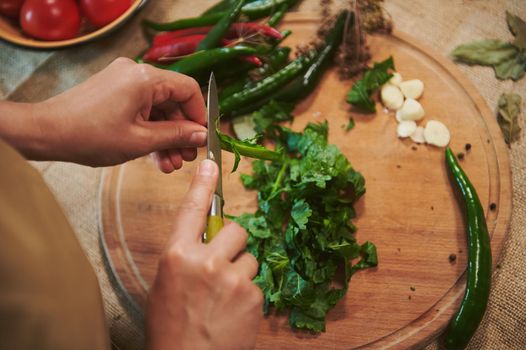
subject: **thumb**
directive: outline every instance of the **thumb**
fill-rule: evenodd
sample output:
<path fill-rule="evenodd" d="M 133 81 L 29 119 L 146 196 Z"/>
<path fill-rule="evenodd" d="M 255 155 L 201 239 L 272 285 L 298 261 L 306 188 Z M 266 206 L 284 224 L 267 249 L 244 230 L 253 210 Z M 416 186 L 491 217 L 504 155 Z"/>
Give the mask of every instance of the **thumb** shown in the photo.
<path fill-rule="evenodd" d="M 150 143 L 150 152 L 178 148 L 196 148 L 206 145 L 207 139 L 207 129 L 203 126 L 195 122 L 187 120 L 171 120 L 167 121 L 155 121 L 149 122 L 146 126 Z"/>
<path fill-rule="evenodd" d="M 218 168 L 215 162 L 206 158 L 199 165 L 196 173 L 193 178 L 189 189 L 182 201 L 176 215 L 173 235 L 171 241 L 201 242 L 201 238 L 206 226 L 207 214 L 209 211 L 218 176 Z"/>

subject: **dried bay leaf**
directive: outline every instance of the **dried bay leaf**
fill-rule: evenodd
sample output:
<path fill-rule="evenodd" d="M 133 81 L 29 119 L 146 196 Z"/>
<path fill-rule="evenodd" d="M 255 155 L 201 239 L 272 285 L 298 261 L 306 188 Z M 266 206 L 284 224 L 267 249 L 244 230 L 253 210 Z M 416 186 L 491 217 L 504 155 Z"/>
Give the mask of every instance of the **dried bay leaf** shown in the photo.
<path fill-rule="evenodd" d="M 454 49 L 451 54 L 455 59 L 469 64 L 490 65 L 497 65 L 513 58 L 518 54 L 519 50 L 514 45 L 497 40 L 483 40 L 461 45 Z"/>
<path fill-rule="evenodd" d="M 499 64 L 493 66 L 495 71 L 496 77 L 501 80 L 510 79 L 516 81 L 523 77 L 525 73 L 526 65 L 526 55 L 523 53 L 519 53 L 514 57 Z"/>
<path fill-rule="evenodd" d="M 526 22 L 519 17 L 514 15 L 507 11 L 506 12 L 506 18 L 508 26 L 510 30 L 515 37 L 513 44 L 519 48 L 526 50 Z"/>
<path fill-rule="evenodd" d="M 507 144 L 511 144 L 511 143 L 519 138 L 520 133 L 521 129 L 518 123 L 518 117 L 520 113 L 521 100 L 520 96 L 514 93 L 508 93 L 510 94 L 502 93 L 498 101 L 498 105 L 497 120 Z"/>

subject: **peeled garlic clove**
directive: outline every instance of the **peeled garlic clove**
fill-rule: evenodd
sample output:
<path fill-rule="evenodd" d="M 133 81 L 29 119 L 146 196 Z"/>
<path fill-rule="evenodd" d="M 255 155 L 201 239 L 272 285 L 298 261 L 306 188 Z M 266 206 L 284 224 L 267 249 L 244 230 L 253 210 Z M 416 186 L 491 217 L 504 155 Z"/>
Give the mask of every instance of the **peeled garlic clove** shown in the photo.
<path fill-rule="evenodd" d="M 408 137 L 414 133 L 417 127 L 415 122 L 413 121 L 403 121 L 398 125 L 397 130 L 398 137 L 403 138 L 404 138 Z"/>
<path fill-rule="evenodd" d="M 420 103 L 413 99 L 409 98 L 404 101 L 404 102 L 400 111 L 400 119 L 403 120 L 415 120 L 413 121 L 419 120 L 423 118 L 425 114 L 424 110 Z"/>
<path fill-rule="evenodd" d="M 415 79 L 406 81 L 400 83 L 399 87 L 401 91 L 406 98 L 417 99 L 421 97 L 423 93 L 424 89 L 424 85 L 422 81 L 417 79 Z"/>
<path fill-rule="evenodd" d="M 237 117 L 232 120 L 232 126 L 235 134 L 238 139 L 242 140 L 254 138 L 258 134 L 255 130 L 255 123 L 251 115 L 243 116 Z"/>
<path fill-rule="evenodd" d="M 400 83 L 402 83 L 402 77 L 400 73 L 396 72 L 394 72 L 392 78 L 387 82 L 396 86 L 400 86 Z"/>
<path fill-rule="evenodd" d="M 392 110 L 399 109 L 403 105 L 404 99 L 403 95 L 398 87 L 390 84 L 384 84 L 381 89 L 381 98 L 384 105 L 388 108 Z"/>
<path fill-rule="evenodd" d="M 415 143 L 422 144 L 420 143 L 425 143 L 424 130 L 426 129 L 422 128 L 424 127 L 418 126 L 413 134 L 410 135 L 411 141 L 412 139 Z"/>
<path fill-rule="evenodd" d="M 429 144 L 434 145 L 439 147 L 443 147 L 447 146 L 450 140 L 450 133 L 446 126 L 442 123 L 438 121 L 434 120 L 428 121 L 424 130 L 424 135 L 425 141 Z"/>
<path fill-rule="evenodd" d="M 396 119 L 398 123 L 402 122 L 401 115 L 401 111 L 399 110 L 397 110 L 395 114 L 395 119 Z"/>

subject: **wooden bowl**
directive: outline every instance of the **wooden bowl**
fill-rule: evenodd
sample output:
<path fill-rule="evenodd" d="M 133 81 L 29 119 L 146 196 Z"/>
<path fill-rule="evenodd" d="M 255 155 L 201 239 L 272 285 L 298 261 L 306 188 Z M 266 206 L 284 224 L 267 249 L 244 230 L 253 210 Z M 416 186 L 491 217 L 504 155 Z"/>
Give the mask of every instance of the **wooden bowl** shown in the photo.
<path fill-rule="evenodd" d="M 145 4 L 148 0 L 135 0 L 127 10 L 120 16 L 112 22 L 101 28 L 89 32 L 83 33 L 84 25 L 81 26 L 81 35 L 71 39 L 55 41 L 46 41 L 32 38 L 24 34 L 17 23 L 2 16 L 0 16 L 0 39 L 4 40 L 13 44 L 34 49 L 57 49 L 86 43 L 104 37 L 123 25 L 135 15 Z"/>

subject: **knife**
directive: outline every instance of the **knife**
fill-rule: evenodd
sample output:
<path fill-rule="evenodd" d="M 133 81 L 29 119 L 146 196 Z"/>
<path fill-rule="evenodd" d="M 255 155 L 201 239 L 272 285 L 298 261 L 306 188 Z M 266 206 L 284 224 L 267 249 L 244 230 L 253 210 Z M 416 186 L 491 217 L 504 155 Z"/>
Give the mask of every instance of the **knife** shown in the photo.
<path fill-rule="evenodd" d="M 206 243 L 210 242 L 217 234 L 223 226 L 223 203 L 222 180 L 222 169 L 221 146 L 216 131 L 216 126 L 219 112 L 217 88 L 213 72 L 211 73 L 209 81 L 207 102 L 208 112 L 207 120 L 208 124 L 207 153 L 207 158 L 213 160 L 218 166 L 219 170 L 219 174 L 215 191 L 213 196 L 211 205 L 207 220 L 207 227 L 204 239 Z"/>

